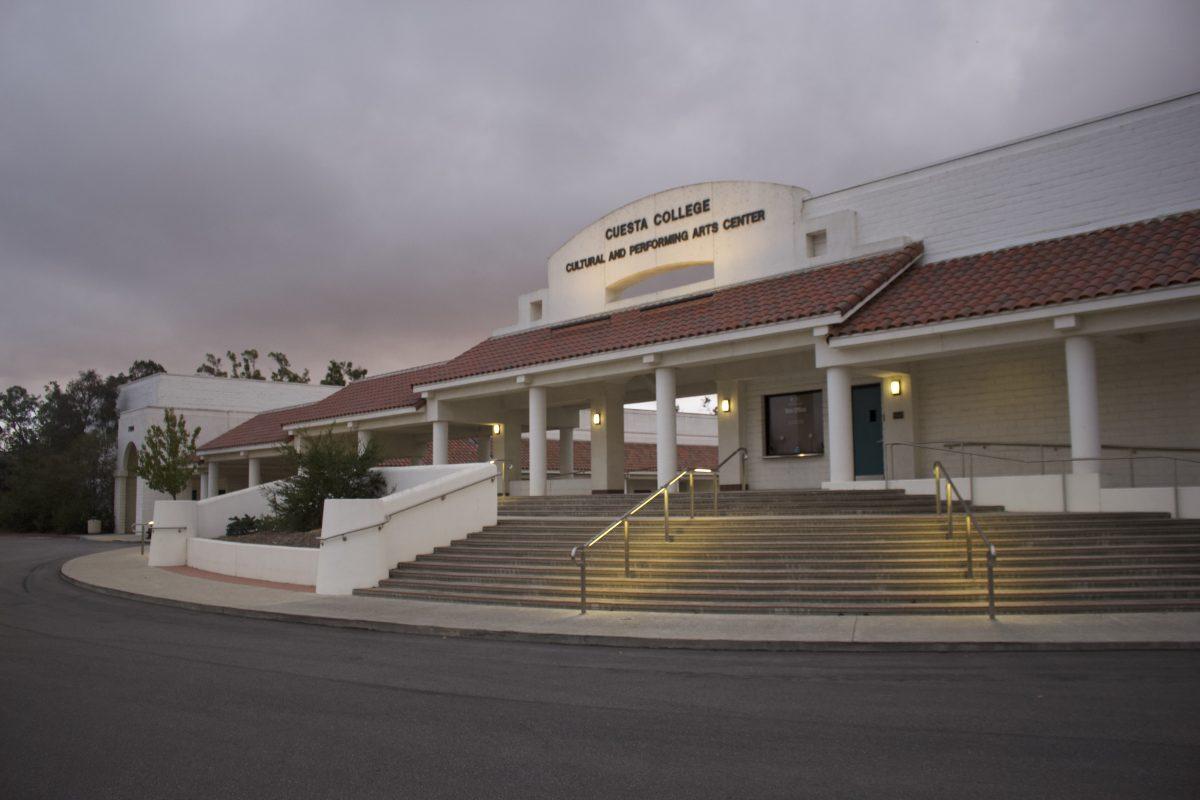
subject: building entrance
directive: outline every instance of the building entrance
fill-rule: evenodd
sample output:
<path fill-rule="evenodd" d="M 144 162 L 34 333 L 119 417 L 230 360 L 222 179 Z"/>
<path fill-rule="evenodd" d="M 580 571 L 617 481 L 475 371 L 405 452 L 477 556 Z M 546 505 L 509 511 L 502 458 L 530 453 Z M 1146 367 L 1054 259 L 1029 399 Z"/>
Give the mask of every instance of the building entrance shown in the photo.
<path fill-rule="evenodd" d="M 878 383 L 852 387 L 852 421 L 855 476 L 880 476 L 884 473 L 882 403 L 881 387 Z"/>

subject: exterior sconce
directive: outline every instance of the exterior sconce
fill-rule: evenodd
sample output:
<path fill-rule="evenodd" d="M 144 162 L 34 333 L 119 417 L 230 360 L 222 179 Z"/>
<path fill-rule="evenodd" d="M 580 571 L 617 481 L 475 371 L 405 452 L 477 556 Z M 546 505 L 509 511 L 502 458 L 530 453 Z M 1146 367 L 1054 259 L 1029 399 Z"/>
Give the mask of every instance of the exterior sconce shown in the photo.
<path fill-rule="evenodd" d="M 900 379 L 891 379 L 888 383 L 889 394 L 894 397 L 901 396 L 902 392 L 902 383 Z"/>
<path fill-rule="evenodd" d="M 491 428 L 493 435 L 498 435 L 501 431 L 501 425 L 498 423 L 493 423 Z"/>
<path fill-rule="evenodd" d="M 593 427 L 600 427 L 602 423 L 602 417 L 601 412 L 597 411 L 593 411 L 591 418 L 592 423 Z"/>
<path fill-rule="evenodd" d="M 731 404 L 729 398 L 722 398 L 719 402 L 719 408 L 722 413 L 729 413 L 731 409 Z"/>

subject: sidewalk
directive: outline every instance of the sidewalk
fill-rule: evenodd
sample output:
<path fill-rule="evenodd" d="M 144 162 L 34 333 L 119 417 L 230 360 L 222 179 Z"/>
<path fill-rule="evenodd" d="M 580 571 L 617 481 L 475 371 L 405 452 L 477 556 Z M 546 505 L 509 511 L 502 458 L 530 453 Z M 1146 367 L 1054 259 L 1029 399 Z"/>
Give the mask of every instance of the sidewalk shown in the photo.
<path fill-rule="evenodd" d="M 465 638 L 487 638 L 567 644 L 700 649 L 831 651 L 906 651 L 1200 649 L 1200 613 L 1036 615 L 1001 616 L 994 622 L 983 616 L 896 616 L 738 615 L 592 611 L 585 615 L 568 610 L 411 601 L 369 597 L 324 597 L 305 592 L 210 578 L 205 573 L 149 568 L 136 548 L 120 548 L 74 559 L 62 565 L 62 576 L 69 582 L 104 593 L 214 613 L 332 626 Z"/>

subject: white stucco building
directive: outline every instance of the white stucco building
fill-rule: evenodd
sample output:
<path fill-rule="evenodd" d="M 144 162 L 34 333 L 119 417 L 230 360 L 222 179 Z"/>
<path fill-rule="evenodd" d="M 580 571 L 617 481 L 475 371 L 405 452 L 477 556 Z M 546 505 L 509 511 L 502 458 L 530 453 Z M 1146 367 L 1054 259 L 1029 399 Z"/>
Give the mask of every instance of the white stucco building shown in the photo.
<path fill-rule="evenodd" d="M 133 472 L 132 468 L 141 449 L 146 431 L 152 425 L 162 423 L 165 409 L 172 408 L 184 416 L 190 428 L 201 428 L 198 442 L 206 441 L 243 423 L 265 410 L 285 405 L 306 404 L 327 396 L 340 387 L 332 386 L 274 383 L 264 381 L 214 377 L 203 375 L 178 375 L 159 373 L 128 383 L 121 388 L 117 403 L 119 418 L 117 461 L 114 501 L 116 531 L 128 531 L 133 524 L 148 522 L 152 517 L 154 502 L 167 496 L 149 489 Z M 199 476 L 189 493 L 194 500 L 207 494 L 207 476 Z"/>
<path fill-rule="evenodd" d="M 631 444 L 626 404 L 656 401 L 654 469 L 663 482 L 689 457 L 673 405 L 678 397 L 714 393 L 722 485 L 758 488 L 857 487 L 926 479 L 935 458 L 971 477 L 1013 479 L 987 485 L 1012 507 L 1180 509 L 1179 488 L 1200 482 L 1200 97 L 1191 94 L 823 194 L 783 184 L 735 181 L 694 184 L 638 199 L 585 226 L 547 259 L 547 287 L 517 298 L 516 322 L 448 361 L 363 380 L 309 403 L 249 417 L 247 408 L 203 444 L 209 487 L 259 480 L 279 442 L 324 431 L 380 441 L 387 457 L 451 462 L 454 442 L 473 441 L 475 459 L 508 463 L 511 491 L 545 494 L 556 490 L 622 492 Z M 587 464 L 574 463 L 581 450 L 561 443 L 587 441 Z M 1128 494 L 1151 486 L 1170 494 Z"/>

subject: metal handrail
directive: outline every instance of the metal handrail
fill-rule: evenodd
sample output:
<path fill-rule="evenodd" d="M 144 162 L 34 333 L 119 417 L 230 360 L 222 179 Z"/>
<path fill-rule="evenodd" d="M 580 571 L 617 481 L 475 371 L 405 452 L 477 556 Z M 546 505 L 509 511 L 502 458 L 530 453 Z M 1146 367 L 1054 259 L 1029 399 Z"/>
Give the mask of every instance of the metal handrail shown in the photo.
<path fill-rule="evenodd" d="M 972 530 L 977 533 L 987 548 L 987 579 L 988 617 L 994 620 L 996 616 L 995 603 L 994 570 L 996 559 L 996 549 L 976 520 L 972 504 L 958 489 L 945 466 L 939 461 L 934 461 L 933 474 L 935 482 L 935 509 L 937 514 L 941 514 L 941 480 L 946 480 L 946 494 L 945 498 L 947 525 L 946 539 L 951 539 L 953 535 L 953 517 L 954 495 L 963 506 L 966 525 L 965 537 L 967 566 L 967 578 L 974 578 L 972 542 Z"/>
<path fill-rule="evenodd" d="M 706 468 L 693 468 L 698 472 L 703 473 L 710 471 L 714 473 L 719 473 L 722 467 L 731 460 L 734 456 L 741 455 L 743 463 L 740 473 L 741 477 L 740 484 L 743 491 L 747 490 L 747 481 L 745 463 L 749 458 L 747 449 L 743 446 L 736 449 L 719 462 L 711 471 Z M 625 482 L 624 493 L 629 495 L 629 480 L 631 476 L 653 476 L 657 474 L 649 469 L 642 471 L 627 471 L 624 475 Z M 714 485 L 714 492 L 719 492 L 720 483 L 718 479 Z"/>
<path fill-rule="evenodd" d="M 371 530 L 381 530 L 394 517 L 401 513 L 437 500 L 444 501 L 447 496 L 488 481 L 493 481 L 497 480 L 497 475 L 493 474 L 464 485 L 393 511 L 386 514 L 381 522 L 370 524 L 328 536 L 318 538 L 318 547 L 322 546 L 327 541 L 339 539 L 346 541 L 347 536 Z"/>
<path fill-rule="evenodd" d="M 631 576 L 629 547 L 630 549 L 629 520 L 661 494 L 663 499 L 664 540 L 668 542 L 673 541 L 670 529 L 670 489 L 686 476 L 689 481 L 690 503 L 690 518 L 695 518 L 695 479 L 697 474 L 709 476 L 719 485 L 719 476 L 716 472 L 702 468 L 683 470 L 605 528 L 586 542 L 573 548 L 570 552 L 570 559 L 580 567 L 580 614 L 586 614 L 586 556 L 588 549 L 600 542 L 619 526 L 623 526 L 624 550 L 624 573 L 627 578 Z M 716 511 L 717 493 L 714 491 L 714 512 Z"/>
<path fill-rule="evenodd" d="M 1172 493 L 1175 519 L 1179 517 L 1180 507 L 1179 463 L 1200 465 L 1200 460 L 1160 455 L 1138 456 L 1118 456 L 1074 457 L 1054 459 L 1026 459 L 934 446 L 929 444 L 906 442 L 887 443 L 888 461 L 884 483 L 886 488 L 890 488 L 890 481 L 896 480 L 894 460 L 896 447 L 902 446 L 918 450 L 951 454 L 959 457 L 961 466 L 967 477 L 969 490 L 974 493 L 974 461 L 976 457 L 1013 463 L 1041 466 L 1041 474 L 1045 475 L 1045 464 L 1068 464 L 1076 462 L 1128 462 L 1130 469 L 1130 488 L 1136 487 L 1134 461 L 1169 461 L 1172 467 Z M 1066 509 L 1066 467 L 1060 474 L 1063 482 L 1062 500 L 1064 513 Z M 970 443 L 958 443 L 963 447 Z M 1141 448 L 1149 451 L 1157 448 Z M 1048 448 L 1053 445 L 1041 445 Z"/>
<path fill-rule="evenodd" d="M 742 459 L 742 463 L 740 471 L 741 481 L 741 490 L 746 492 L 747 486 L 746 463 L 749 457 L 748 451 L 746 447 L 740 446 L 729 454 L 717 464 L 713 471 L 718 474 L 723 466 L 727 463 L 736 455 L 741 454 Z M 716 486 L 718 492 L 720 484 L 718 479 Z"/>

